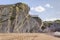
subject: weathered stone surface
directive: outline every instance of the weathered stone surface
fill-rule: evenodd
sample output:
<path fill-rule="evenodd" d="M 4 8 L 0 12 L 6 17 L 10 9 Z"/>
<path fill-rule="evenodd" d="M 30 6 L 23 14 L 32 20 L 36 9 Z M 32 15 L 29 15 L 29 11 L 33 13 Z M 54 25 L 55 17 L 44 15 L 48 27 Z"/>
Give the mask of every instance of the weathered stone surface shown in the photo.
<path fill-rule="evenodd" d="M 39 32 L 40 31 L 40 26 L 41 26 L 41 19 L 40 22 L 39 22 L 34 18 L 31 17 L 28 13 L 29 13 L 29 10 L 30 10 L 29 6 L 23 3 L 12 4 L 12 5 L 0 5 L 0 32 L 2 32 L 2 33 L 13 33 L 14 32 L 14 33 L 26 33 L 27 32 L 27 33 L 32 33 L 32 32 L 34 33 L 34 32 Z M 39 23 L 40 23 L 40 24 Z"/>
<path fill-rule="evenodd" d="M 60 33 L 60 23 L 58 22 L 47 22 L 49 21 L 45 22 L 43 26 L 44 30 L 42 31 L 47 32 L 54 32 L 59 31 Z"/>

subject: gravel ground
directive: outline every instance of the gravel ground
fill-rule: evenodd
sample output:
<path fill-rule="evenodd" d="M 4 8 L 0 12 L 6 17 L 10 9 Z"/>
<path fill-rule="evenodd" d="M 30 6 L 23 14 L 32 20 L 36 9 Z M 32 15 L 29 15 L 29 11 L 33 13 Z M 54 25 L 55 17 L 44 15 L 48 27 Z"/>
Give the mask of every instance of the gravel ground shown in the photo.
<path fill-rule="evenodd" d="M 6 33 L 2 34 L 4 33 L 0 33 L 0 40 L 60 40 L 60 38 L 59 38 L 49 35 L 42 33 L 19 33 L 21 34 L 17 33 L 7 33 L 9 34 Z"/>

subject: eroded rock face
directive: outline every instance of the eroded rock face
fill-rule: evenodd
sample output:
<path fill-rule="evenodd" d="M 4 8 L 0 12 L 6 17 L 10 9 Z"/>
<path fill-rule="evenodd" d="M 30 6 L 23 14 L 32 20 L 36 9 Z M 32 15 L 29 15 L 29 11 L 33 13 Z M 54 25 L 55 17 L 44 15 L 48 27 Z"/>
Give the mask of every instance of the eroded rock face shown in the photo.
<path fill-rule="evenodd" d="M 33 33 L 31 32 L 35 33 L 33 32 L 39 32 L 40 30 L 40 28 L 41 24 L 38 24 L 37 20 L 33 18 L 28 14 L 30 9 L 29 6 L 23 3 L 16 3 L 18 4 L 6 5 L 0 5 L 0 33 L 28 33 L 26 32 Z"/>
<path fill-rule="evenodd" d="M 56 32 L 56 31 L 60 32 L 60 23 L 58 22 L 53 22 L 49 23 L 51 22 L 47 23 L 47 21 L 42 27 L 43 32 Z"/>

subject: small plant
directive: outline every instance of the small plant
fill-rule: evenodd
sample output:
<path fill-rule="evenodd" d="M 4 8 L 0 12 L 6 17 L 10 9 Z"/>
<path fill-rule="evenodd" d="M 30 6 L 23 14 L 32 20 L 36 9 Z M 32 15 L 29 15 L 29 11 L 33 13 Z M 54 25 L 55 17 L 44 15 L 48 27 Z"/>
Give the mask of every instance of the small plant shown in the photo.
<path fill-rule="evenodd" d="M 0 24 L 2 21 L 2 19 L 0 19 Z"/>
<path fill-rule="evenodd" d="M 12 22 L 15 18 L 15 16 L 11 16 L 10 19 Z"/>

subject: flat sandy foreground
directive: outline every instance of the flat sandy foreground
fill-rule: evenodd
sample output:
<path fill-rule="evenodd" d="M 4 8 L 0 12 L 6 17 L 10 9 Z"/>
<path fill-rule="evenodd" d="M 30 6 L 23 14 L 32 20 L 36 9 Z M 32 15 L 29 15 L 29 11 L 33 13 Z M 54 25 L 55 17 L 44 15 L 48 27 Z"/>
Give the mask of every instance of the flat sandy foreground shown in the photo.
<path fill-rule="evenodd" d="M 60 38 L 59 38 L 45 34 L 41 33 L 19 33 L 21 34 L 17 33 L 3 33 L 5 34 L 1 33 L 0 34 L 0 40 L 60 40 Z"/>

